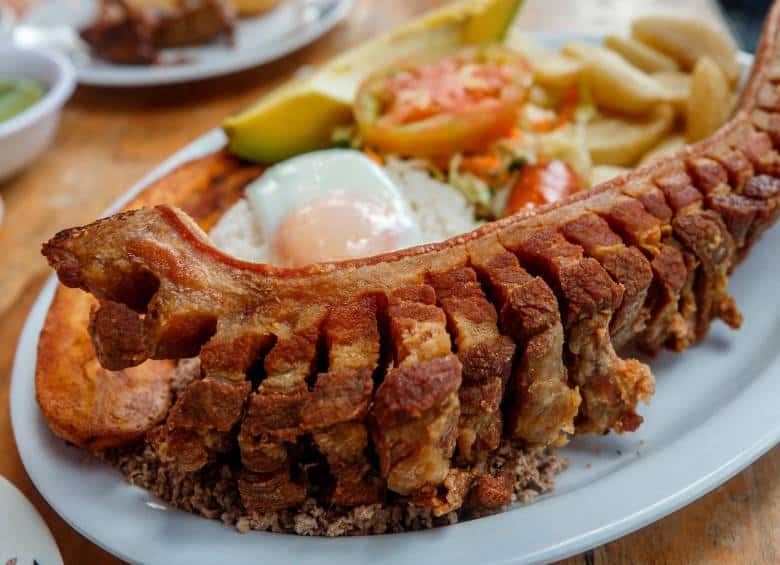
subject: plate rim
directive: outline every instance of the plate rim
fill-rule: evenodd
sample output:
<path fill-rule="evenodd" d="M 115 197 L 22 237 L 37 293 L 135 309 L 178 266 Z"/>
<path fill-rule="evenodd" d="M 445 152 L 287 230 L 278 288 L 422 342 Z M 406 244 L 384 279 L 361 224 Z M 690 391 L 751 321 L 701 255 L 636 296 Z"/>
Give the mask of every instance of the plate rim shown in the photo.
<path fill-rule="evenodd" d="M 149 66 L 149 70 L 133 67 L 132 71 L 124 65 L 107 64 L 106 68 L 94 68 L 75 65 L 78 84 L 90 86 L 116 88 L 146 87 L 194 82 L 239 72 L 260 66 L 281 58 L 298 50 L 322 37 L 348 16 L 354 6 L 354 0 L 335 0 L 335 4 L 325 15 L 303 26 L 302 30 L 291 37 L 277 43 L 272 43 L 266 48 L 242 57 L 228 57 L 221 62 L 202 64 L 175 66 Z M 265 14 L 252 17 L 265 17 Z"/>
<path fill-rule="evenodd" d="M 694 455 L 685 460 L 691 464 L 665 482 L 660 496 L 650 490 L 637 492 L 619 511 L 588 506 L 590 525 L 574 527 L 571 536 L 558 536 L 561 540 L 522 554 L 500 543 L 480 549 L 486 563 L 536 563 L 564 558 L 621 537 L 674 512 L 719 486 L 752 463 L 780 441 L 780 412 L 772 400 L 780 395 L 780 373 L 780 350 L 756 374 L 753 380 L 726 404 L 717 416 L 711 416 L 677 439 L 644 456 L 641 464 L 628 466 L 619 473 L 598 478 L 587 486 L 560 497 L 543 497 L 531 506 L 542 517 L 553 517 L 562 512 L 581 511 L 580 507 L 564 508 L 574 502 L 589 498 L 597 500 L 617 489 L 636 487 L 636 474 L 646 472 L 650 465 L 658 471 L 678 462 L 673 456 L 683 450 Z M 254 544 L 257 550 L 287 542 L 311 552 L 312 562 L 337 563 L 347 555 L 370 555 L 371 559 L 404 564 L 404 554 L 397 555 L 401 546 L 415 545 L 415 552 L 440 550 L 442 538 L 487 539 L 501 532 L 517 536 L 516 528 L 523 523 L 522 508 L 439 529 L 407 533 L 332 539 L 253 533 L 261 542 Z M 41 486 L 45 483 L 43 470 L 33 468 L 31 449 L 24 436 L 34 432 L 23 427 L 29 424 L 18 399 L 33 391 L 32 418 L 40 414 L 34 400 L 34 371 L 38 334 L 58 282 L 53 274 L 47 281 L 31 309 L 20 336 L 12 370 L 9 400 L 13 433 L 17 448 L 28 475 L 48 504 L 74 529 L 100 547 L 128 561 L 138 561 L 137 557 L 94 536 L 78 519 L 78 511 L 61 508 Z M 224 133 L 218 128 L 205 134 L 172 155 L 137 182 L 108 209 L 107 214 L 115 212 L 155 180 L 183 162 L 222 147 L 225 142 Z M 749 427 L 751 441 L 731 442 L 727 450 L 701 450 L 709 438 L 718 437 L 718 428 L 729 427 L 734 415 L 742 416 L 742 426 Z M 469 553 L 465 551 L 450 563 L 467 562 Z M 399 535 L 414 544 L 397 544 Z M 707 468 L 709 472 L 692 471 L 696 466 Z M 124 484 L 124 478 L 117 474 L 117 482 Z M 223 528 L 217 521 L 205 520 Z M 557 34 L 568 38 L 573 34 Z"/>

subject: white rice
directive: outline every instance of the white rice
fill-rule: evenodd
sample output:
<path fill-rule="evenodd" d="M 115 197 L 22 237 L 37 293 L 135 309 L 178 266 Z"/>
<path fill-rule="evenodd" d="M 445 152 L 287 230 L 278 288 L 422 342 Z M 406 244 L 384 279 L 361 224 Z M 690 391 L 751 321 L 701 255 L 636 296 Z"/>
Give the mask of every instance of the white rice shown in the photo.
<path fill-rule="evenodd" d="M 390 156 L 386 162 L 385 169 L 402 191 L 418 221 L 425 243 L 438 242 L 475 229 L 479 224 L 475 219 L 475 209 L 460 192 L 448 184 L 433 178 L 428 171 L 424 162 L 419 160 L 404 160 Z"/>
<path fill-rule="evenodd" d="M 387 159 L 385 169 L 404 195 L 420 227 L 424 243 L 438 242 L 474 229 L 480 224 L 475 219 L 475 209 L 462 194 L 449 185 L 432 177 L 427 170 L 423 161 L 415 160 L 403 160 L 392 156 Z M 261 226 L 257 225 L 256 218 L 250 211 L 247 201 L 243 199 L 225 213 L 209 234 L 215 246 L 224 252 L 247 261 L 260 262 L 268 262 L 268 250 L 263 238 Z"/>
<path fill-rule="evenodd" d="M 246 199 L 242 199 L 228 210 L 211 230 L 209 236 L 216 247 L 222 251 L 235 257 L 257 263 L 267 262 L 268 250 L 263 238 L 262 230 L 257 225 Z"/>

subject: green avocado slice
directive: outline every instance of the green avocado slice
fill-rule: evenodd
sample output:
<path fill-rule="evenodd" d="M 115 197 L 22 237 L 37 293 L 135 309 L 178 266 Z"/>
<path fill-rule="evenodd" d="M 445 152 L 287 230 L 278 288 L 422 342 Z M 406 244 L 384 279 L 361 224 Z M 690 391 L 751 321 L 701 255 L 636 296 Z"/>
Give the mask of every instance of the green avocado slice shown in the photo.
<path fill-rule="evenodd" d="M 225 120 L 222 126 L 229 139 L 229 149 L 236 155 L 250 161 L 271 164 L 298 154 L 330 146 L 333 128 L 352 122 L 352 106 L 358 86 L 364 77 L 385 64 L 421 52 L 447 51 L 468 44 L 497 42 L 503 39 L 520 5 L 523 0 L 463 0 L 423 15 L 402 27 L 358 46 L 343 53 L 302 79 L 295 80 L 269 92 L 256 103 L 240 113 Z"/>

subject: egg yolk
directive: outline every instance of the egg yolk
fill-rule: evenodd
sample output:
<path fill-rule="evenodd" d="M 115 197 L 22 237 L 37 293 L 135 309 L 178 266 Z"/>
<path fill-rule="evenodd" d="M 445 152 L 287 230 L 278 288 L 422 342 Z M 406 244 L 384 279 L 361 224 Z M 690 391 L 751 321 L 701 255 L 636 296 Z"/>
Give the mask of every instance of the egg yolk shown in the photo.
<path fill-rule="evenodd" d="M 319 262 L 344 260 L 369 256 L 397 249 L 400 243 L 405 222 L 391 206 L 377 201 L 340 193 L 334 193 L 312 201 L 286 216 L 279 225 L 271 248 L 272 262 L 278 266 L 295 267 Z"/>

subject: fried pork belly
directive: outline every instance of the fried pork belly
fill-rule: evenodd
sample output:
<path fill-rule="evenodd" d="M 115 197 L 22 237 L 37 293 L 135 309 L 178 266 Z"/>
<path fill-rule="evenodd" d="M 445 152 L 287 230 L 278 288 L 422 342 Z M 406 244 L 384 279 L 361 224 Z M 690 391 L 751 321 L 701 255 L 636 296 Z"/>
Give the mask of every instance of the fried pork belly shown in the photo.
<path fill-rule="evenodd" d="M 221 254 L 185 213 L 172 206 L 147 207 L 60 232 L 42 250 L 64 285 L 88 291 L 100 302 L 89 327 L 99 360 L 106 370 L 121 371 L 146 361 L 201 354 L 202 374 L 179 395 L 165 422 L 149 437 L 159 454 L 184 469 L 196 469 L 225 451 L 241 452 L 240 491 L 245 506 L 261 511 L 292 506 L 310 493 L 344 505 L 381 499 L 384 488 L 441 514 L 462 504 L 484 508 L 507 504 L 506 476 L 486 474 L 480 463 L 495 446 L 497 430 L 533 445 L 563 444 L 570 434 L 632 431 L 643 421 L 636 408 L 653 394 L 654 380 L 647 365 L 616 353 L 616 346 L 636 345 L 654 355 L 664 348 L 679 351 L 699 341 L 716 318 L 736 328 L 742 320 L 726 287 L 728 275 L 780 213 L 780 148 L 778 5 L 772 11 L 753 74 L 734 119 L 711 138 L 557 204 L 518 214 L 442 243 L 359 260 L 289 269 L 247 263 Z M 308 475 L 304 452 L 316 449 L 329 470 L 327 480 Z"/>
<path fill-rule="evenodd" d="M 222 35 L 232 36 L 235 19 L 235 12 L 230 2 L 223 0 L 181 0 L 173 11 L 162 11 L 157 16 L 154 37 L 154 44 L 160 48 L 194 45 L 207 43 Z"/>
<path fill-rule="evenodd" d="M 648 261 L 638 249 L 625 245 L 618 235 L 614 233 L 604 219 L 594 213 L 587 213 L 565 224 L 562 229 L 562 233 L 571 243 L 581 246 L 586 254 L 600 262 L 606 271 L 618 285 L 622 286 L 623 292 L 622 302 L 615 312 L 610 327 L 613 343 L 618 347 L 626 343 L 635 335 L 642 331 L 646 322 L 643 308 L 652 279 L 652 270 Z"/>
<path fill-rule="evenodd" d="M 166 418 L 172 401 L 171 380 L 176 378 L 173 364 L 166 361 L 148 361 L 131 369 L 109 371 L 99 364 L 87 329 L 91 310 L 98 303 L 87 294 L 60 286 L 57 290 L 39 341 L 36 375 L 36 397 L 42 412 L 55 433 L 72 444 L 92 450 L 100 450 L 136 441 Z M 132 208 L 167 202 L 181 207 L 205 229 L 209 229 L 220 215 L 241 197 L 244 186 L 259 174 L 259 167 L 247 167 L 225 152 L 219 152 L 195 161 L 186 163 L 151 185 L 128 205 Z"/>
<path fill-rule="evenodd" d="M 520 360 L 512 378 L 507 430 L 511 436 L 521 438 L 532 445 L 563 444 L 574 431 L 574 419 L 577 415 L 581 400 L 578 390 L 569 387 L 567 370 L 563 361 L 563 331 L 556 297 L 543 279 L 529 275 L 520 265 L 516 256 L 505 248 L 493 237 L 479 243 L 468 245 L 469 253 L 472 263 L 500 309 L 501 326 L 516 342 L 520 351 Z"/>
<path fill-rule="evenodd" d="M 641 349 L 655 356 L 665 344 L 680 337 L 681 316 L 678 310 L 680 295 L 688 274 L 686 263 L 678 248 L 661 241 L 666 227 L 660 219 L 668 209 L 663 200 L 658 200 L 652 192 L 648 198 L 640 199 L 617 197 L 613 205 L 604 210 L 593 210 L 601 213 L 611 227 L 630 245 L 634 246 L 645 254 L 650 262 L 653 278 L 644 307 L 645 329 L 634 338 L 636 343 Z M 653 210 L 655 215 L 647 210 Z"/>
<path fill-rule="evenodd" d="M 249 400 L 239 435 L 239 444 L 245 470 L 239 480 L 239 487 L 244 505 L 248 509 L 274 510 L 289 507 L 304 502 L 306 487 L 297 483 L 291 475 L 293 469 L 289 451 L 298 441 L 303 432 L 301 421 L 304 407 L 309 399 L 310 393 L 307 381 L 316 367 L 320 329 L 325 317 L 325 309 L 315 308 L 301 312 L 293 327 L 277 330 L 276 343 L 264 359 L 265 377 Z M 264 486 L 270 482 L 276 487 L 268 492 Z M 285 497 L 280 497 L 277 488 L 285 492 Z"/>
<path fill-rule="evenodd" d="M 648 401 L 654 390 L 654 380 L 648 367 L 633 359 L 623 360 L 615 353 L 611 340 L 609 327 L 613 314 L 623 301 L 623 287 L 615 283 L 597 260 L 585 256 L 582 247 L 569 243 L 555 228 L 541 228 L 532 230 L 508 233 L 502 239 L 503 245 L 519 254 L 521 261 L 548 281 L 560 300 L 566 340 L 569 374 L 570 379 L 579 386 L 583 402 L 577 427 L 583 431 L 604 433 L 610 430 L 623 431 L 636 429 L 642 420 L 635 411 L 638 400 Z"/>
<path fill-rule="evenodd" d="M 516 345 L 511 339 L 498 333 L 496 308 L 485 297 L 473 268 L 464 267 L 445 273 L 430 274 L 429 281 L 435 290 L 439 304 L 446 314 L 450 331 L 454 334 L 455 348 L 462 367 L 462 384 L 459 395 L 461 413 L 458 436 L 458 458 L 466 463 L 483 462 L 487 455 L 498 447 L 501 438 L 503 426 L 500 404 L 503 398 L 504 389 L 510 377 Z"/>
<path fill-rule="evenodd" d="M 366 419 L 373 396 L 374 382 L 372 377 L 379 366 L 381 342 L 379 330 L 377 296 L 367 295 L 335 307 L 329 313 L 323 329 L 328 356 L 328 371 L 318 375 L 314 388 L 303 409 L 302 418 L 303 429 L 312 432 L 315 443 L 325 457 L 335 481 L 328 494 L 328 502 L 350 506 L 375 503 L 383 499 L 385 483 L 373 469 L 368 457 L 369 435 Z"/>
<path fill-rule="evenodd" d="M 374 419 L 373 436 L 381 471 L 390 489 L 401 494 L 410 495 L 429 485 L 437 485 L 443 482 L 449 471 L 451 458 L 455 449 L 460 411 L 458 393 L 461 383 L 461 363 L 451 352 L 450 337 L 446 330 L 446 316 L 436 304 L 435 290 L 427 285 L 409 285 L 391 292 L 388 297 L 387 314 L 394 356 L 394 364 L 377 390 L 372 415 Z"/>

